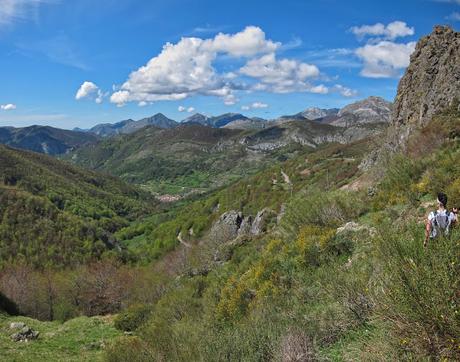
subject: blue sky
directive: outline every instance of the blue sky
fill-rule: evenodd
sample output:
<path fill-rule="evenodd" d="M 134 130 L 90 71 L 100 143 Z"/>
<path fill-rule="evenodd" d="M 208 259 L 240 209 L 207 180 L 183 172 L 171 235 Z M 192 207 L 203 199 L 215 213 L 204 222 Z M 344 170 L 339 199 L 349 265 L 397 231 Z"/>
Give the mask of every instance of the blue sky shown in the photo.
<path fill-rule="evenodd" d="M 101 122 L 114 122 L 128 118 L 137 119 L 160 112 L 178 121 L 195 112 L 213 115 L 228 112 L 236 112 L 267 118 L 296 113 L 310 106 L 338 107 L 375 94 L 391 101 L 395 96 L 398 80 L 407 65 L 416 40 L 431 31 L 434 24 L 449 24 L 458 30 L 460 22 L 460 0 L 350 1 L 310 1 L 302 0 L 265 1 L 235 0 L 227 2 L 200 0 L 143 1 L 139 0 L 0 0 L 0 126 L 24 126 L 34 124 L 47 124 L 63 128 L 88 127 Z"/>

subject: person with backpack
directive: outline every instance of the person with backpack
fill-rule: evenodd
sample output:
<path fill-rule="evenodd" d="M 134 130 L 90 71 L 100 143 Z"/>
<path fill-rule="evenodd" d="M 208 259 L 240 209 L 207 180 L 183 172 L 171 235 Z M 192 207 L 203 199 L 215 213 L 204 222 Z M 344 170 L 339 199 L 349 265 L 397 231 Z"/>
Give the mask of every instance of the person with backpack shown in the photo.
<path fill-rule="evenodd" d="M 432 211 L 428 216 L 426 224 L 424 246 L 426 247 L 429 239 L 434 239 L 441 235 L 448 235 L 451 227 L 457 222 L 457 215 L 458 209 L 453 207 L 452 211 L 447 210 L 447 194 L 440 192 L 437 197 L 438 207 L 437 211 Z"/>

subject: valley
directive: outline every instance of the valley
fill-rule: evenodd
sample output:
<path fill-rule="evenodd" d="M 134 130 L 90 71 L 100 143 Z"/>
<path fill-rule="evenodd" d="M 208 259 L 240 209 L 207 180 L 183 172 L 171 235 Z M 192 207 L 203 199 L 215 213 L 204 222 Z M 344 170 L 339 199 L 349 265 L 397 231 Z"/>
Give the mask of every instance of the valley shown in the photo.
<path fill-rule="evenodd" d="M 460 243 L 460 229 L 454 225 L 448 235 L 423 245 L 426 214 L 436 207 L 435 195 L 441 190 L 449 196 L 449 209 L 460 204 L 460 105 L 459 50 L 460 34 L 448 26 L 438 26 L 417 42 L 393 103 L 374 95 L 337 108 L 310 107 L 298 113 L 270 119 L 234 113 L 209 116 L 179 107 L 190 115 L 177 122 L 160 112 L 148 117 L 98 124 L 87 129 L 65 130 L 46 126 L 0 127 L 0 356 L 6 361 L 283 361 L 333 361 L 460 360 Z M 93 83 L 85 82 L 97 102 L 107 96 Z M 131 79 L 119 88 L 113 87 L 118 97 L 128 97 Z M 215 44 L 195 38 L 183 38 L 193 44 Z M 162 51 L 168 52 L 174 45 L 168 43 Z M 268 61 L 267 56 L 249 62 Z M 227 104 L 234 100 L 226 93 Z M 266 108 L 261 102 L 251 106 Z M 147 73 L 148 65 L 138 72 Z"/>

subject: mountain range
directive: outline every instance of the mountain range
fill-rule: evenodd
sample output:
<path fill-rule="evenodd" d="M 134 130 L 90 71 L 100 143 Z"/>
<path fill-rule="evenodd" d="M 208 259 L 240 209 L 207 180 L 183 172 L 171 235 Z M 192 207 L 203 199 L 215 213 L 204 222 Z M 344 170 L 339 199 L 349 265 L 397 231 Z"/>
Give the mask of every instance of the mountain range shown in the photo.
<path fill-rule="evenodd" d="M 290 116 L 282 116 L 278 118 L 269 120 L 257 117 L 248 117 L 239 113 L 227 113 L 216 116 L 208 116 L 198 113 L 192 115 L 178 122 L 168 118 L 161 113 L 155 114 L 154 116 L 135 121 L 131 119 L 126 120 L 113 124 L 107 123 L 97 125 L 87 130 L 78 130 L 93 133 L 102 137 L 108 137 L 119 134 L 127 134 L 132 133 L 146 126 L 153 126 L 161 128 L 174 128 L 182 124 L 199 124 L 205 126 L 216 128 L 249 129 L 260 129 L 272 126 L 286 121 L 299 120 L 314 120 L 323 123 L 330 123 L 339 126 L 345 126 L 354 124 L 388 122 L 392 109 L 392 104 L 380 97 L 370 97 L 351 104 L 341 109 L 336 108 L 328 109 L 322 109 L 315 107 L 309 108 L 297 114 Z"/>
<path fill-rule="evenodd" d="M 99 137 L 92 133 L 60 129 L 47 126 L 31 126 L 23 128 L 5 127 L 0 127 L 0 143 L 13 147 L 52 155 L 63 154 L 80 147 L 97 141 Z"/>

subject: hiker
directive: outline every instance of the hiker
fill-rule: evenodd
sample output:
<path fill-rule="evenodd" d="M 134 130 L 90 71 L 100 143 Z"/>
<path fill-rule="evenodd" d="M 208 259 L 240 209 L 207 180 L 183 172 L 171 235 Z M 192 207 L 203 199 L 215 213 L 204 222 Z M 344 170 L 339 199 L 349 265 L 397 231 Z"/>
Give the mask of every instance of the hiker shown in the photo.
<path fill-rule="evenodd" d="M 437 196 L 438 208 L 436 211 L 432 211 L 428 216 L 426 224 L 424 246 L 427 246 L 428 239 L 433 239 L 437 237 L 441 234 L 448 235 L 450 227 L 457 222 L 457 215 L 458 209 L 453 207 L 452 211 L 447 211 L 447 195 L 441 192 Z"/>

